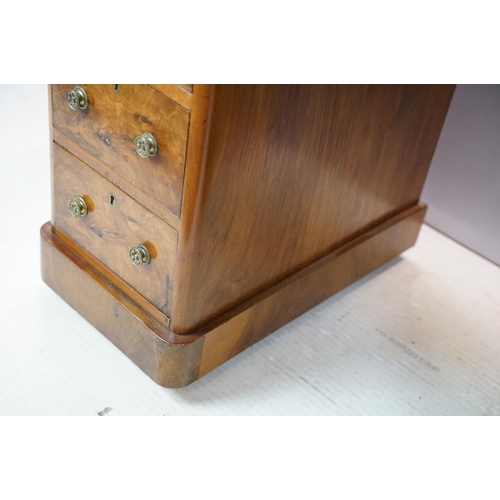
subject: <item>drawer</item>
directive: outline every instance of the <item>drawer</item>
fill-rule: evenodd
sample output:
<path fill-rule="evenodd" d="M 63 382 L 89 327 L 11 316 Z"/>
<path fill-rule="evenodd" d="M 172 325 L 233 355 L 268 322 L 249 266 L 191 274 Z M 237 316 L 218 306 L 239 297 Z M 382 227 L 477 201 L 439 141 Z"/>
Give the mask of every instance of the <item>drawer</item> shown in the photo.
<path fill-rule="evenodd" d="M 52 85 L 52 125 L 158 203 L 168 209 L 176 216 L 180 215 L 189 122 L 189 113 L 184 109 L 148 85 L 105 84 L 101 85 L 81 85 L 87 96 L 88 106 L 84 109 L 72 110 L 67 101 L 66 92 L 75 88 L 74 84 Z M 136 150 L 135 140 L 146 133 L 151 134 L 157 142 L 157 152 L 155 156 L 141 157 Z"/>
<path fill-rule="evenodd" d="M 170 317 L 170 303 L 172 295 L 172 280 L 175 268 L 178 233 L 164 222 L 110 182 L 78 159 L 54 143 L 53 152 L 53 224 L 113 272 L 166 315 Z M 143 244 L 151 255 L 151 263 L 137 266 L 132 261 L 128 251 Z M 70 213 L 69 202 L 76 197 L 81 197 L 87 206 L 88 214 L 77 218 Z"/>

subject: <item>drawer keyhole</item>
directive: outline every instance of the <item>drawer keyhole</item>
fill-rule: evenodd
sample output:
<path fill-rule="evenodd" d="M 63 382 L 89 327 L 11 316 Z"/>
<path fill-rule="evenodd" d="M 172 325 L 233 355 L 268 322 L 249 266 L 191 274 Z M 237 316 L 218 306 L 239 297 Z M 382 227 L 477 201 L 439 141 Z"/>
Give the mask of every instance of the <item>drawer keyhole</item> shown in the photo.
<path fill-rule="evenodd" d="M 115 198 L 113 194 L 111 194 L 110 193 L 109 198 L 110 205 L 114 207 L 116 204 Z"/>

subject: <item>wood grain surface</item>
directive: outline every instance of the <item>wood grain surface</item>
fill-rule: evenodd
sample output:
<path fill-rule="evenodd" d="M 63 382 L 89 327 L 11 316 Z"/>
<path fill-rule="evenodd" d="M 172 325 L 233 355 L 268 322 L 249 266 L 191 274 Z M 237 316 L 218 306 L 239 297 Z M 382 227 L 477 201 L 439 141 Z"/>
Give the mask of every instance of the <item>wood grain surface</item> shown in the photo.
<path fill-rule="evenodd" d="M 53 224 L 132 287 L 167 316 L 171 314 L 171 302 L 177 247 L 178 234 L 156 216 L 71 154 L 54 143 L 53 148 Z M 129 257 L 129 249 L 143 243 L 153 256 L 150 265 L 134 266 Z M 77 218 L 73 217 L 68 208 L 68 202 L 77 195 L 83 197 L 89 208 L 88 216 Z M 113 196 L 114 206 L 110 204 L 110 196 Z"/>
<path fill-rule="evenodd" d="M 167 97 L 171 99 L 189 111 L 191 108 L 193 93 L 193 86 L 191 85 L 160 84 L 148 84 L 153 88 Z"/>
<path fill-rule="evenodd" d="M 180 219 L 164 206 L 159 203 L 144 192 L 140 190 L 137 186 L 121 176 L 110 167 L 94 156 L 81 146 L 62 133 L 58 130 L 52 127 L 52 132 L 53 140 L 65 149 L 78 158 L 112 183 L 137 201 L 164 221 L 170 226 L 178 231 L 180 226 Z"/>
<path fill-rule="evenodd" d="M 72 307 L 112 342 L 151 378 L 160 385 L 173 388 L 185 386 L 197 379 L 203 341 L 196 336 L 185 336 L 177 340 L 165 327 L 159 324 L 104 275 L 90 265 L 88 261 L 77 254 L 69 247 L 65 245 L 51 232 L 50 222 L 41 227 L 41 245 L 42 277 L 47 284 Z"/>
<path fill-rule="evenodd" d="M 179 244 L 179 263 L 172 315 L 172 328 L 175 333 L 188 333 L 243 301 L 302 269 L 398 213 L 417 203 L 454 89 L 454 85 L 219 85 L 204 89 L 204 98 L 196 105 L 197 85 L 193 94 L 191 129 L 198 132 L 190 137 Z"/>
<path fill-rule="evenodd" d="M 183 89 L 188 92 L 193 93 L 193 84 L 176 84 Z"/>
<path fill-rule="evenodd" d="M 74 111 L 67 104 L 65 94 L 74 84 L 52 85 L 53 111 L 52 118 L 54 127 L 93 155 L 177 216 L 180 214 L 189 121 L 189 114 L 186 110 L 147 85 L 119 85 L 119 91 L 115 92 L 113 85 L 82 85 L 88 96 L 89 104 L 87 109 Z M 152 133 L 158 142 L 158 153 L 155 157 L 143 158 L 139 156 L 135 149 L 134 139 L 146 132 Z"/>
<path fill-rule="evenodd" d="M 252 345 L 298 316 L 387 262 L 414 245 L 424 218 L 426 208 L 424 204 L 419 204 L 397 215 L 299 272 L 236 307 L 212 322 L 197 330 L 197 333 L 204 334 L 204 345 L 199 375 L 201 377 L 224 362 Z M 321 349 L 321 345 L 315 345 L 312 349 Z"/>
<path fill-rule="evenodd" d="M 81 255 L 76 253 L 53 234 L 49 222 L 41 228 L 42 275 L 45 282 L 160 385 L 175 388 L 191 383 L 309 309 L 396 256 L 414 244 L 425 213 L 425 205 L 419 204 L 394 217 L 300 272 L 236 307 L 213 322 L 188 335 L 176 335 L 156 322 L 133 300 Z M 320 343 L 310 347 L 321 350 Z"/>

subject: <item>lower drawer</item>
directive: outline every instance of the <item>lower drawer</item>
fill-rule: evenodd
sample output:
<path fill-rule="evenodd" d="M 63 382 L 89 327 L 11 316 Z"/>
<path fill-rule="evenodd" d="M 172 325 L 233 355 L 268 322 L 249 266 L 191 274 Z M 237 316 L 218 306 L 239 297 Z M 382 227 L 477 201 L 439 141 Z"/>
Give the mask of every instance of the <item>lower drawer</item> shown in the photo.
<path fill-rule="evenodd" d="M 85 250 L 92 255 L 166 315 L 170 317 L 170 305 L 175 267 L 178 236 L 176 231 L 136 201 L 71 154 L 54 143 L 53 150 L 53 224 Z"/>

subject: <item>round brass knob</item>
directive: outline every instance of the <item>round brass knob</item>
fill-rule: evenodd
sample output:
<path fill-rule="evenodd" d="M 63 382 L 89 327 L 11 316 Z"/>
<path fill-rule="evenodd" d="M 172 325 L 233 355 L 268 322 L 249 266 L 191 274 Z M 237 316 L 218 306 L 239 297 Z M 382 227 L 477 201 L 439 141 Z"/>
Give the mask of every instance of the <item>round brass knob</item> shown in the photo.
<path fill-rule="evenodd" d="M 140 136 L 135 139 L 135 144 L 136 150 L 139 155 L 144 158 L 150 157 L 154 157 L 158 152 L 158 145 L 156 140 L 151 133 L 147 132 Z"/>
<path fill-rule="evenodd" d="M 88 213 L 88 208 L 86 202 L 81 196 L 77 196 L 68 202 L 68 204 L 71 215 L 78 218 L 81 217 L 85 217 Z"/>
<path fill-rule="evenodd" d="M 75 87 L 75 88 L 66 92 L 66 98 L 67 102 L 71 109 L 75 110 L 82 109 L 86 109 L 88 106 L 88 100 L 87 95 L 84 89 L 78 86 Z"/>
<path fill-rule="evenodd" d="M 129 252 L 130 258 L 135 266 L 140 266 L 144 264 L 149 264 L 151 261 L 151 257 L 150 253 L 146 247 L 142 243 L 136 247 L 131 248 Z"/>

